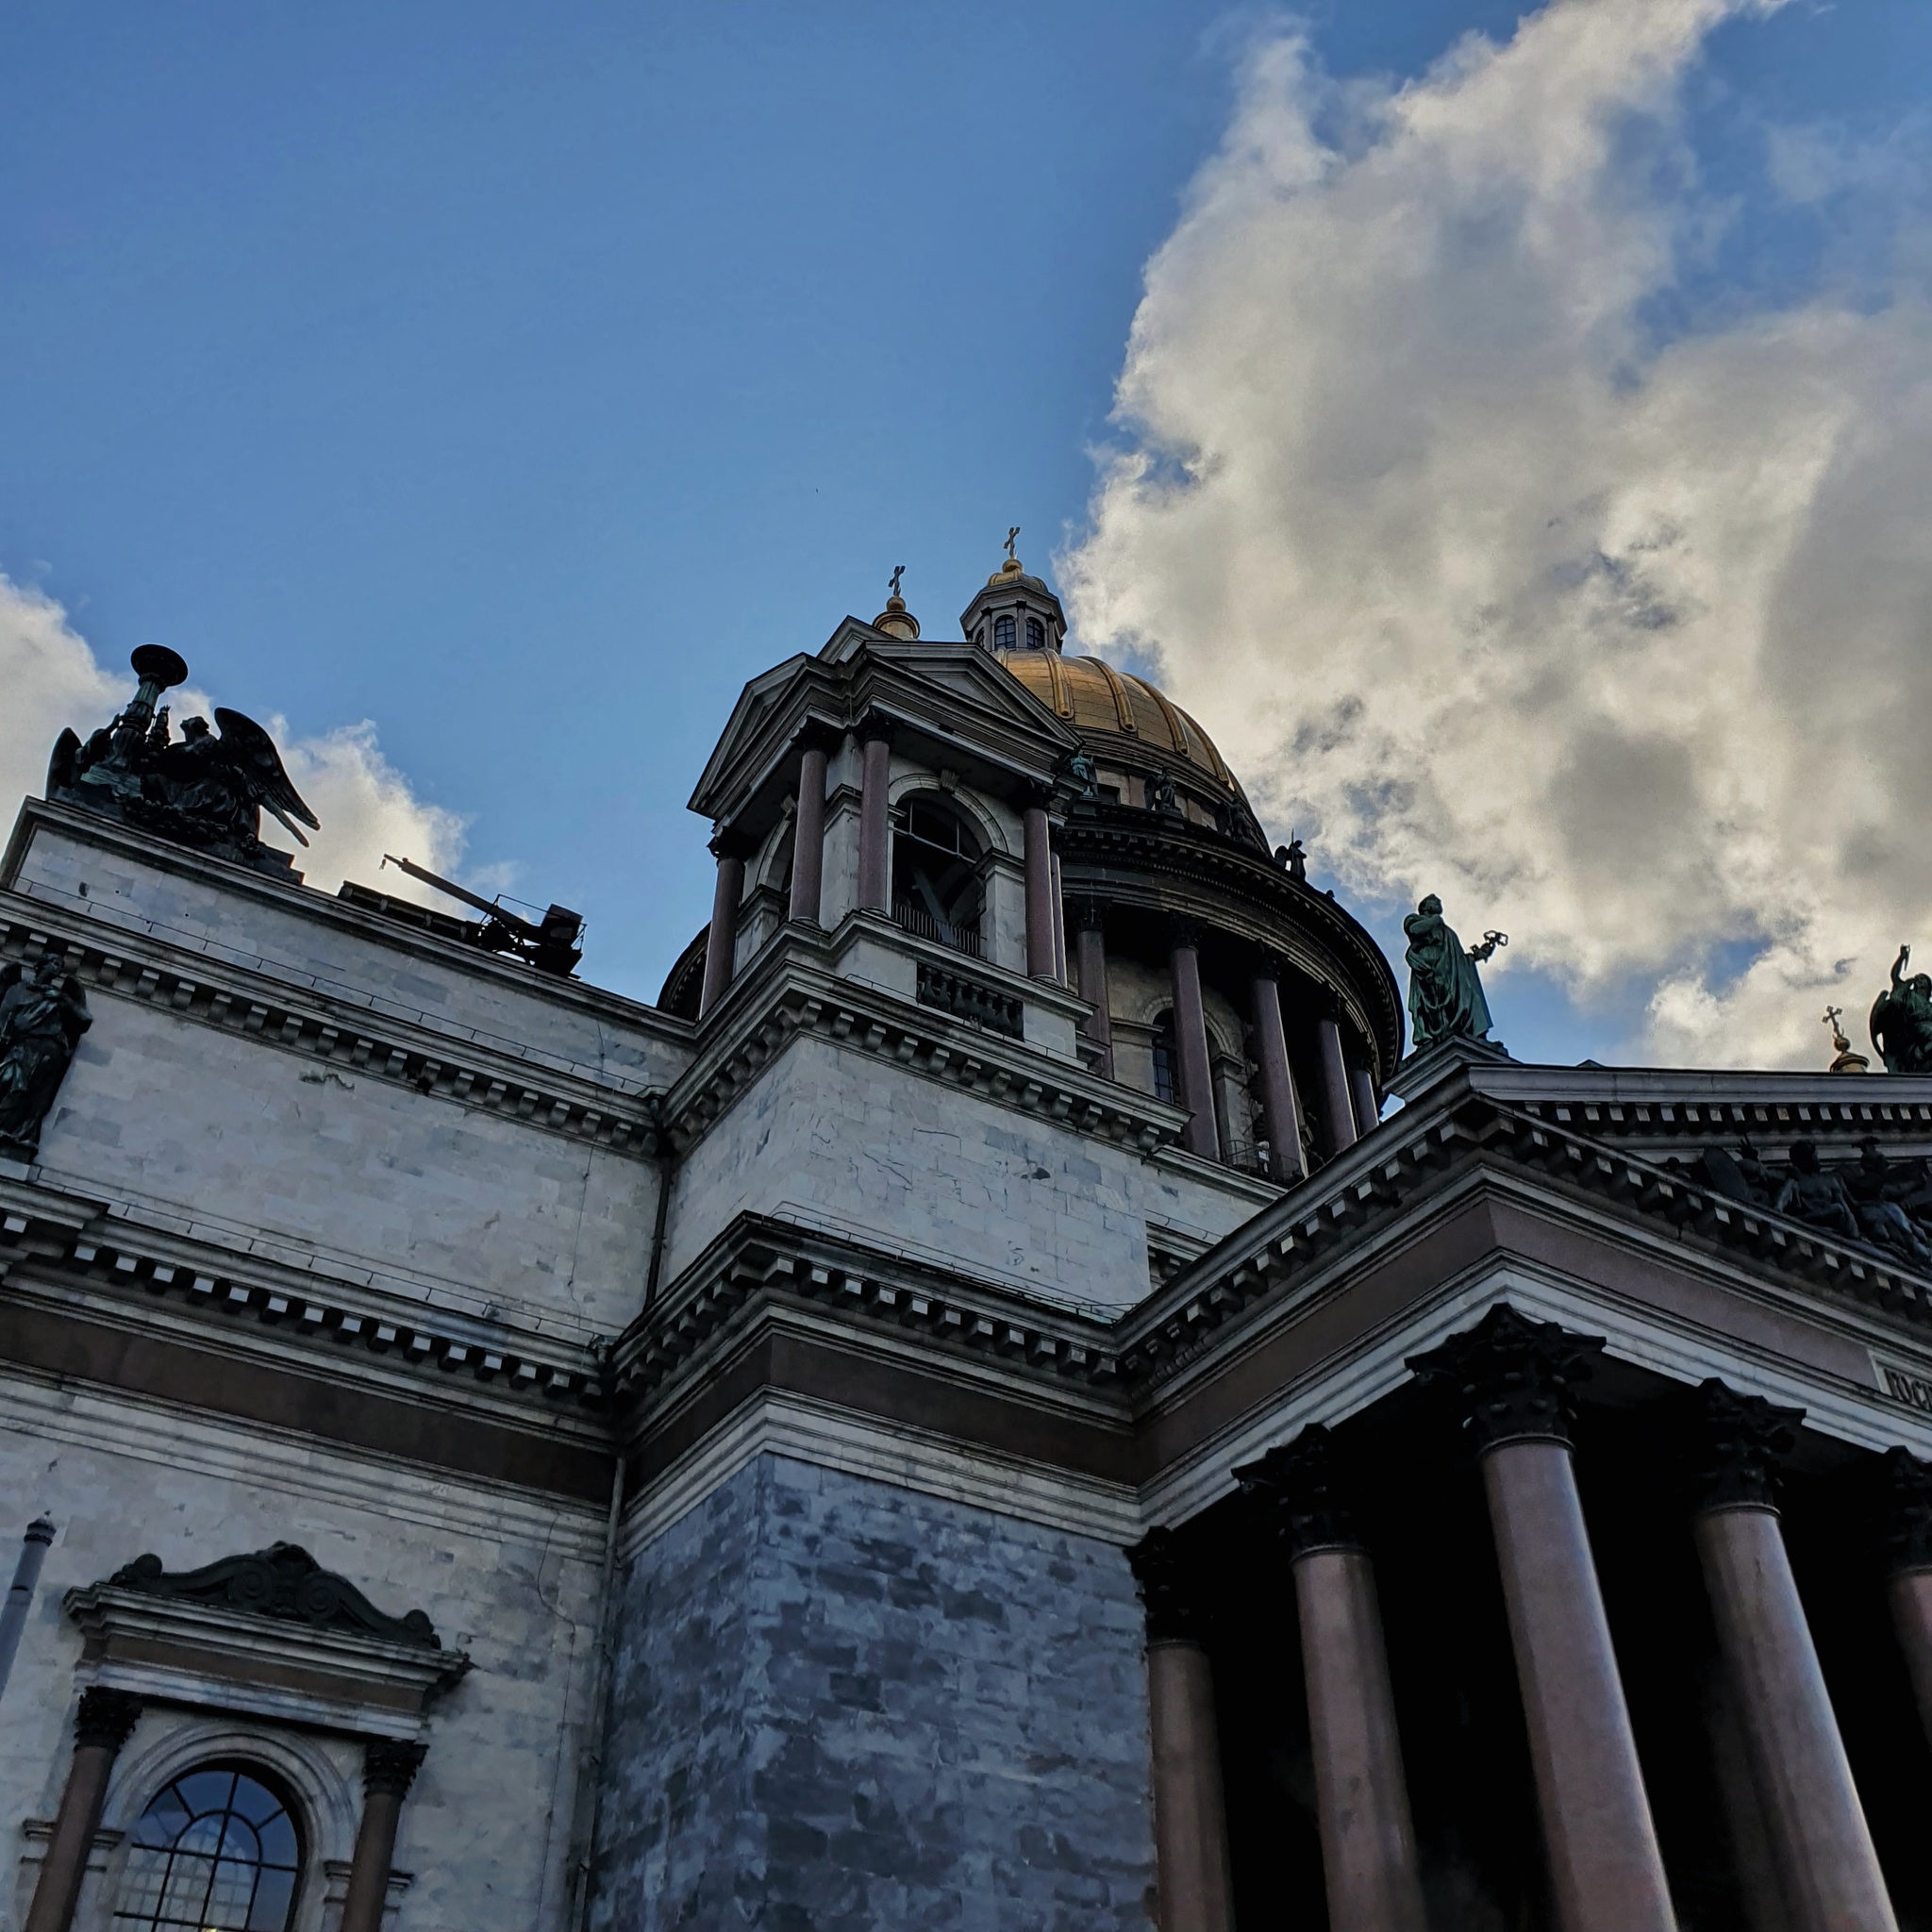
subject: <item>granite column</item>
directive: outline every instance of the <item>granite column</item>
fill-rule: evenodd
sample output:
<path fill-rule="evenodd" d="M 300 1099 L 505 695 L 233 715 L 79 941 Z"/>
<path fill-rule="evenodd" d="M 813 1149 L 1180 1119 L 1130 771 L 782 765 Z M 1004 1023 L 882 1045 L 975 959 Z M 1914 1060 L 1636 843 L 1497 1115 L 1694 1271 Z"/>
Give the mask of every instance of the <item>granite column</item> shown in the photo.
<path fill-rule="evenodd" d="M 99 1828 L 113 1763 L 141 1717 L 142 1700 L 128 1691 L 94 1687 L 82 1691 L 75 1722 L 75 1742 L 72 1763 L 23 1932 L 70 1932 L 94 1837 Z"/>
<path fill-rule="evenodd" d="M 824 742 L 808 737 L 802 751 L 794 825 L 793 854 L 788 910 L 790 920 L 813 926 L 821 923 L 827 751 Z"/>
<path fill-rule="evenodd" d="M 868 720 L 859 732 L 862 746 L 857 904 L 861 910 L 891 912 L 891 836 L 890 808 L 891 756 L 890 732 L 882 721 Z"/>
<path fill-rule="evenodd" d="M 402 1804 L 427 1752 L 422 1742 L 375 1739 L 366 1745 L 364 1757 L 364 1805 L 357 1834 L 339 1932 L 381 1932 Z"/>
<path fill-rule="evenodd" d="M 1220 1152 L 1213 1099 L 1209 1054 L 1196 939 L 1191 927 L 1179 924 L 1174 928 L 1171 956 L 1174 1024 L 1181 1104 L 1191 1111 L 1181 1141 L 1190 1151 L 1214 1160 Z"/>
<path fill-rule="evenodd" d="M 1357 1139 L 1354 1106 L 1339 1020 L 1326 1014 L 1318 1020 L 1316 1028 L 1318 1058 L 1321 1078 L 1324 1152 L 1331 1158 L 1346 1150 Z"/>
<path fill-rule="evenodd" d="M 1056 977 L 1056 953 L 1054 932 L 1057 916 L 1050 820 L 1043 804 L 1027 805 L 1023 817 L 1025 908 L 1025 968 L 1030 976 L 1050 981 Z"/>
<path fill-rule="evenodd" d="M 742 895 L 744 873 L 743 848 L 736 835 L 722 827 L 709 842 L 717 863 L 712 914 L 708 940 L 699 1007 L 700 1018 L 708 1012 L 728 988 L 733 976 L 740 906 Z"/>
<path fill-rule="evenodd" d="M 1453 1398 L 1479 1457 L 1520 1685 L 1557 1924 L 1563 1932 L 1672 1932 L 1675 1923 L 1573 1467 L 1574 1387 L 1590 1374 L 1590 1358 L 1605 1342 L 1525 1319 L 1503 1303 L 1475 1325 L 1408 1365 Z"/>
<path fill-rule="evenodd" d="M 1713 1378 L 1698 1390 L 1694 1537 L 1717 1630 L 1719 1652 L 1765 1823 L 1791 1932 L 1895 1932 L 1896 1923 L 1783 1541 L 1775 1496 L 1779 1463 L 1794 1443 L 1802 1412 L 1739 1393 Z"/>
<path fill-rule="evenodd" d="M 1330 1932 L 1427 1932 L 1419 1865 L 1372 1563 L 1336 1480 L 1334 1448 L 1326 1428 L 1306 1427 L 1291 1442 L 1234 1472 L 1247 1496 L 1264 1510 L 1291 1562 L 1300 1632 Z"/>
<path fill-rule="evenodd" d="M 1178 1535 L 1158 1528 L 1127 1553 L 1146 1609 L 1149 1701 L 1160 1932 L 1234 1932 L 1232 1889 L 1211 1664 L 1204 1642 L 1200 1607 L 1192 1593 L 1190 1559 Z"/>
<path fill-rule="evenodd" d="M 1921 1720 L 1928 1740 L 1932 1742 L 1932 1468 L 1902 1448 L 1892 1448 L 1884 1458 L 1887 1495 L 1886 1543 L 1888 1591 L 1893 1624 L 1906 1659 Z"/>
<path fill-rule="evenodd" d="M 1276 1180 L 1292 1181 L 1305 1177 L 1300 1114 L 1287 1047 L 1282 1013 L 1278 970 L 1263 969 L 1251 981 L 1252 1020 L 1255 1032 L 1271 1173 Z"/>
<path fill-rule="evenodd" d="M 1092 1011 L 1081 1024 L 1081 1030 L 1100 1049 L 1100 1072 L 1108 1078 L 1113 1077 L 1108 981 L 1103 909 L 1097 901 L 1088 900 L 1080 904 L 1076 956 L 1079 994 L 1091 1006 Z"/>

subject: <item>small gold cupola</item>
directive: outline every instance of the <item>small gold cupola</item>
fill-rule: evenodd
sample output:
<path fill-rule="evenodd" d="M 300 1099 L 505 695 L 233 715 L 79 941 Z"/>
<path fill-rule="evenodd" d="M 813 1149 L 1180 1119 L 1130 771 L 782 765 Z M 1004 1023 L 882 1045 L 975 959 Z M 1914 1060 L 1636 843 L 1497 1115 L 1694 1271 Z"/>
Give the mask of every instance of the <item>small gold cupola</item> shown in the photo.
<path fill-rule="evenodd" d="M 1041 579 L 1026 574 L 1015 552 L 1018 525 L 1008 531 L 1006 560 L 971 602 L 960 618 L 964 636 L 976 646 L 991 652 L 1061 651 L 1067 626 L 1059 600 Z"/>
<path fill-rule="evenodd" d="M 918 639 L 921 634 L 919 622 L 908 610 L 901 592 L 901 584 L 906 566 L 902 565 L 896 566 L 890 578 L 889 596 L 885 609 L 873 622 L 874 628 L 891 637 L 909 641 Z"/>

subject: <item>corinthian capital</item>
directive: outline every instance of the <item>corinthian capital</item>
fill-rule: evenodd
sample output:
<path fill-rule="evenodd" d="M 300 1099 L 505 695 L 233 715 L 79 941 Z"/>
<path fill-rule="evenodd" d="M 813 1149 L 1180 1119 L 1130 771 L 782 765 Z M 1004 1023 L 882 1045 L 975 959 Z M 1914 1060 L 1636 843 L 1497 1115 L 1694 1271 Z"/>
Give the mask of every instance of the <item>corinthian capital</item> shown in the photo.
<path fill-rule="evenodd" d="M 1571 1443 L 1574 1425 L 1575 1388 L 1591 1374 L 1592 1357 L 1606 1346 L 1604 1338 L 1576 1335 L 1556 1324 L 1530 1321 L 1505 1303 L 1492 1307 L 1476 1326 L 1455 1336 L 1433 1351 L 1407 1359 L 1419 1379 L 1451 1396 L 1478 1452 L 1513 1440 L 1541 1440 Z"/>
<path fill-rule="evenodd" d="M 1244 1496 L 1257 1506 L 1291 1557 L 1316 1548 L 1349 1548 L 1360 1545 L 1354 1514 L 1338 1476 L 1332 1436 L 1325 1426 L 1311 1424 L 1289 1442 L 1233 1471 Z"/>
<path fill-rule="evenodd" d="M 1694 1398 L 1695 1427 L 1690 1466 L 1695 1508 L 1774 1507 L 1782 1460 L 1794 1445 L 1803 1409 L 1780 1407 L 1762 1398 L 1739 1394 L 1721 1380 L 1713 1377 L 1701 1384 Z"/>

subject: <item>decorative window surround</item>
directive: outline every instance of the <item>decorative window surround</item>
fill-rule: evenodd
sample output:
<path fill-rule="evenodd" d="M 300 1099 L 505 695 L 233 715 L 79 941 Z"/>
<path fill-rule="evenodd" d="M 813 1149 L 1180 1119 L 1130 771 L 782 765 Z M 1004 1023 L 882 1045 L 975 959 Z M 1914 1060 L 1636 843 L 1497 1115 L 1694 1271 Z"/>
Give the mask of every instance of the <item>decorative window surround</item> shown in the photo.
<path fill-rule="evenodd" d="M 242 1714 L 275 1723 L 414 1741 L 424 1735 L 427 1711 L 471 1667 L 467 1654 L 441 1650 L 425 1618 L 413 1635 L 387 1634 L 380 1625 L 407 1626 L 375 1613 L 378 1628 L 357 1627 L 358 1619 L 337 1610 L 311 1622 L 299 1606 L 336 1591 L 369 1609 L 360 1594 L 296 1551 L 277 1550 L 171 1578 L 151 1558 L 145 1585 L 133 1580 L 143 1566 L 131 1565 L 113 1579 L 68 1592 L 63 1607 L 83 1633 L 81 1681 L 161 1703 Z M 275 1613 L 236 1607 L 247 1597 L 247 1584 L 205 1583 L 215 1573 L 294 1568 L 297 1557 L 308 1568 L 292 1581 L 295 1607 Z"/>

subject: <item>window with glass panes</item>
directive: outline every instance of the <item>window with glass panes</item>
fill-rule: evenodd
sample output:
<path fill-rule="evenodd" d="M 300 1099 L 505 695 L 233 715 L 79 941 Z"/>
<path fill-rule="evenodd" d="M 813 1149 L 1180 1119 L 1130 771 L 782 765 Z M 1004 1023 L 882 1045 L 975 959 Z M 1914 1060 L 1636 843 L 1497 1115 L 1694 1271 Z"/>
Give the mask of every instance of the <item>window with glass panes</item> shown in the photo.
<path fill-rule="evenodd" d="M 270 1787 L 238 1766 L 213 1765 L 189 1772 L 167 1785 L 152 1801 L 130 1835 L 130 1850 L 112 1923 L 114 1932 L 289 1932 L 301 1864 L 298 1834 L 286 1804 Z"/>

